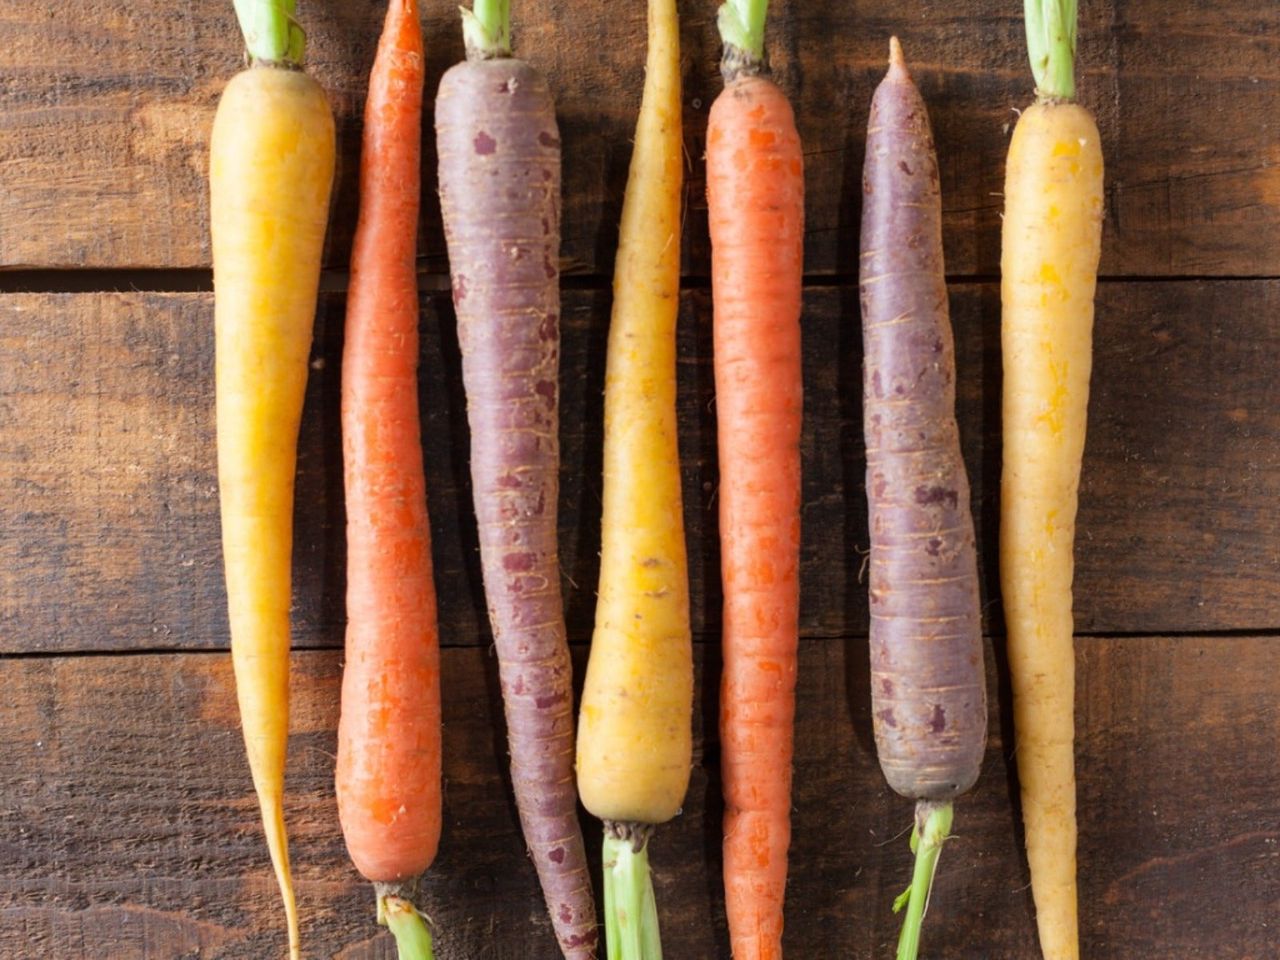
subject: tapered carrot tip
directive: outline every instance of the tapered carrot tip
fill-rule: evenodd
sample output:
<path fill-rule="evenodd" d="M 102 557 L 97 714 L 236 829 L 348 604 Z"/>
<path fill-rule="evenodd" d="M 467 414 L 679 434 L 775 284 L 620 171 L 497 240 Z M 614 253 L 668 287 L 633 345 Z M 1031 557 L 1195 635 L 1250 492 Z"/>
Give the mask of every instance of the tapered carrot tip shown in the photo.
<path fill-rule="evenodd" d="M 889 59 L 890 69 L 890 74 L 896 71 L 907 72 L 905 57 L 900 42 L 896 36 L 891 36 L 890 41 L 890 55 Z"/>

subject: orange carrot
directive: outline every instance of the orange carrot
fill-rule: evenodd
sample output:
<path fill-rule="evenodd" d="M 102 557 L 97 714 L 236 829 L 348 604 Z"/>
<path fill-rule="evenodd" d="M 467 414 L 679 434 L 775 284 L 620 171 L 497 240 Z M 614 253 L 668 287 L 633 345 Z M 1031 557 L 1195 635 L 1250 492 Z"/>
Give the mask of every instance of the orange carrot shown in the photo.
<path fill-rule="evenodd" d="M 411 901 L 418 877 L 434 860 L 441 829 L 441 736 L 438 639 L 418 407 L 417 379 L 419 307 L 415 264 L 419 201 L 423 44 L 416 0 L 391 0 L 372 73 L 366 107 L 361 173 L 361 203 L 352 259 L 342 376 L 342 416 L 348 552 L 347 629 L 336 779 L 340 819 L 350 856 L 361 873 L 376 885 L 379 919 L 395 933 L 402 957 L 431 957 L 429 935 Z"/>
<path fill-rule="evenodd" d="M 725 804 L 724 883 L 732 953 L 735 960 L 768 960 L 782 957 L 783 902 L 787 873 L 799 593 L 801 373 L 800 327 L 804 216 L 803 154 L 787 96 L 768 78 L 763 56 L 764 4 L 732 1 L 721 8 L 725 87 L 710 111 L 707 142 L 708 207 L 713 256 L 714 344 L 720 467 L 720 526 L 724 599 L 721 707 L 722 769 Z"/>

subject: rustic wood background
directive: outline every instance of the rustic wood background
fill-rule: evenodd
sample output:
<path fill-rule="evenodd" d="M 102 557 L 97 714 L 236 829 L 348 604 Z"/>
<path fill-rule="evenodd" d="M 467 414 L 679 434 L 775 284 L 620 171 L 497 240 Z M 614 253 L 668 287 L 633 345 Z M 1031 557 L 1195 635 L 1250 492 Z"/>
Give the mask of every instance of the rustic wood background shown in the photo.
<path fill-rule="evenodd" d="M 0 0 L 0 684 L 0 957 L 268 959 L 284 955 L 281 919 L 242 753 L 231 685 L 216 519 L 205 153 L 216 96 L 241 59 L 229 1 Z M 1091 426 L 1082 487 L 1077 580 L 1081 921 L 1090 960 L 1274 958 L 1280 930 L 1280 385 L 1280 5 L 1262 0 L 1100 0 L 1082 5 L 1081 95 L 1099 115 L 1109 165 Z M 891 31 L 902 37 L 938 132 L 960 379 L 960 414 L 981 537 L 993 700 L 991 744 L 981 782 L 962 804 L 933 900 L 924 950 L 932 960 L 1030 960 L 1038 955 L 1018 823 L 994 550 L 999 462 L 999 199 L 1009 124 L 1030 94 L 1018 2 L 775 0 L 769 42 L 777 77 L 793 96 L 808 163 L 804 591 L 788 948 L 791 957 L 889 957 L 897 926 L 888 906 L 907 880 L 910 804 L 887 791 L 874 760 L 868 709 L 858 322 L 855 275 L 862 127 Z M 440 958 L 553 958 L 557 955 L 515 821 L 469 503 L 465 414 L 437 207 L 423 208 L 423 414 L 444 639 L 447 828 L 423 901 L 436 924 Z M 395 955 L 342 848 L 331 788 L 344 574 L 337 398 L 341 322 L 363 87 L 384 5 L 373 0 L 302 0 L 312 65 L 339 112 L 342 159 L 301 452 L 297 535 L 295 692 L 288 812 L 308 956 L 368 960 Z M 643 3 L 524 0 L 516 4 L 516 48 L 546 71 L 559 97 L 566 156 L 562 547 L 569 628 L 582 664 L 591 621 L 598 535 L 601 399 L 612 251 L 642 73 Z M 694 780 L 683 815 L 657 835 L 654 851 L 667 954 L 676 960 L 728 957 L 719 879 L 716 717 L 718 574 L 706 231 L 700 161 L 708 107 L 719 88 L 713 0 L 682 0 L 688 181 L 679 401 L 699 678 Z M 430 85 L 462 52 L 452 3 L 429 4 Z"/>

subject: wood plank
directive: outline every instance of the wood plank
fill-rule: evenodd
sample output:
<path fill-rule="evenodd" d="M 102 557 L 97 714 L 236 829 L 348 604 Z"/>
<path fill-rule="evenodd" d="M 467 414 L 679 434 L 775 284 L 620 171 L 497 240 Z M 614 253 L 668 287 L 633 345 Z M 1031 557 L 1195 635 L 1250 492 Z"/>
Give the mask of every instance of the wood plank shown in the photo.
<path fill-rule="evenodd" d="M 111 956 L 112 960 L 157 960 L 180 956 L 250 960 L 280 956 L 283 930 L 241 751 L 228 659 L 220 654 L 7 660 L 2 666 L 10 709 L 0 713 L 0 738 L 8 746 L 0 774 L 0 955 L 11 958 Z M 1154 956 L 1261 960 L 1274 954 L 1275 890 L 1280 883 L 1280 780 L 1271 759 L 1280 751 L 1280 726 L 1272 680 L 1280 669 L 1280 645 L 1272 638 L 1083 640 L 1078 658 L 1081 913 L 1084 955 L 1099 960 Z M 802 654 L 787 947 L 789 956 L 887 957 L 897 931 L 889 906 L 909 875 L 909 803 L 888 793 L 872 753 L 864 642 L 833 640 L 806 645 Z M 475 647 L 445 652 L 445 837 L 422 902 L 435 921 L 441 957 L 554 959 L 555 949 L 518 832 L 507 784 L 494 661 Z M 288 811 L 306 937 L 314 954 L 357 960 L 392 957 L 391 946 L 371 923 L 371 897 L 345 859 L 331 786 L 339 670 L 337 653 L 297 653 Z M 1029 958 L 1035 954 L 1033 916 L 1011 798 L 1008 753 L 996 710 L 983 777 L 957 808 L 957 837 L 944 856 L 926 930 L 926 949 L 934 960 Z M 716 673 L 713 649 L 699 646 L 698 736 L 692 787 L 682 815 L 657 833 L 653 853 L 668 956 L 727 957 L 720 886 L 718 753 L 714 740 Z"/>
<path fill-rule="evenodd" d="M 213 450 L 211 301 L 205 293 L 0 296 L 0 652 L 222 647 L 227 643 Z M 1280 394 L 1271 371 L 1280 366 L 1280 282 L 1109 283 L 1101 286 L 1094 394 L 1082 494 L 1075 612 L 1081 632 L 1180 632 L 1280 627 Z M 802 635 L 855 636 L 866 632 L 866 590 L 859 578 L 866 538 L 860 403 L 860 336 L 852 287 L 806 290 Z M 451 645 L 489 642 L 468 484 L 465 406 L 448 296 L 431 294 L 424 303 L 422 408 L 442 626 Z M 332 295 L 322 300 L 300 459 L 295 598 L 296 642 L 306 647 L 341 644 L 344 570 L 338 395 L 342 301 Z M 590 637 L 598 563 L 601 405 L 608 293 L 570 290 L 564 304 L 561 543 L 569 628 L 576 639 Z M 691 290 L 683 297 L 679 402 L 695 631 L 713 633 L 719 621 L 714 402 L 708 293 Z M 996 561 L 1000 381 L 998 291 L 991 285 L 961 285 L 952 289 L 960 375 L 959 410 L 982 552 L 984 587 L 993 628 L 999 631 Z"/>
<path fill-rule="evenodd" d="M 219 91 L 240 60 L 240 49 L 229 3 L 211 0 L 173 5 L 162 0 L 89 0 L 63 12 L 19 0 L 0 0 L 0 31 L 6 38 L 5 68 L 0 77 L 0 267 L 204 267 L 209 262 L 205 173 L 208 130 Z M 1280 90 L 1280 6 L 1249 0 L 1169 4 L 1160 0 L 1106 0 L 1083 7 L 1080 96 L 1098 113 L 1109 165 L 1103 273 L 1119 276 L 1280 275 L 1280 132 L 1274 120 Z M 949 272 L 958 276 L 989 275 L 998 270 L 1000 193 L 1008 124 L 1031 93 L 1019 12 L 972 0 L 903 5 L 889 1 L 775 0 L 769 45 L 779 80 L 794 98 L 808 165 L 807 267 L 810 274 L 853 273 L 866 106 L 883 70 L 888 35 L 901 34 L 933 116 L 940 153 Z M 529 0 L 516 12 L 517 47 L 545 70 L 558 96 L 566 155 L 563 259 L 570 273 L 609 273 L 642 76 L 644 7 Z M 342 163 L 328 263 L 345 267 L 353 222 L 360 109 L 383 3 L 303 4 L 312 68 L 331 94 L 339 117 Z M 706 275 L 708 255 L 701 166 L 707 112 L 720 87 L 713 4 L 682 5 L 689 213 L 685 241 L 687 273 Z M 429 91 L 462 51 L 454 10 L 445 3 L 427 12 Z M 426 268 L 443 270 L 438 211 L 429 203 L 424 212 Z"/>

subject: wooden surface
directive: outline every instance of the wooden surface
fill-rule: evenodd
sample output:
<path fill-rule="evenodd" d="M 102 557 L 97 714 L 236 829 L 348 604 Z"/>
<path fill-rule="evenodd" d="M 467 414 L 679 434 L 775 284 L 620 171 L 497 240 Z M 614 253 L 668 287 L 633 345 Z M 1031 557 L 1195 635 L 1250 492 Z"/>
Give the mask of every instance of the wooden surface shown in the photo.
<path fill-rule="evenodd" d="M 74 4 L 0 0 L 0 172 L 0 265 L 50 267 L 206 267 L 206 136 L 219 91 L 241 55 L 229 1 L 83 0 Z M 1097 112 L 1109 164 L 1103 274 L 1120 276 L 1273 275 L 1280 273 L 1280 6 L 1268 0 L 1101 0 L 1083 4 L 1080 97 Z M 1000 195 L 1007 128 L 1031 97 L 1019 2 L 976 0 L 862 0 L 774 0 L 770 30 L 770 54 L 783 86 L 794 96 L 808 172 L 807 261 L 811 273 L 853 274 L 866 105 L 886 63 L 888 34 L 900 33 L 937 131 L 950 274 L 968 276 L 998 271 Z M 516 49 L 545 71 L 558 98 L 565 153 L 564 260 L 571 273 L 602 274 L 610 269 L 642 72 L 644 5 L 624 1 L 524 0 L 516 9 Z M 330 92 L 339 116 L 343 161 L 328 262 L 345 266 L 353 224 L 360 104 L 384 4 L 370 0 L 313 0 L 302 7 L 311 67 Z M 720 86 L 713 0 L 686 0 L 682 7 L 689 211 L 685 247 L 688 272 L 706 274 L 708 260 L 701 165 L 707 111 Z M 427 3 L 429 89 L 462 53 L 454 3 Z M 439 218 L 427 208 L 424 252 L 433 271 L 442 266 Z"/>
<path fill-rule="evenodd" d="M 0 652 L 217 648 L 227 645 L 214 464 L 211 294 L 11 295 L 0 300 L 7 428 L 0 437 L 0 572 Z M 1273 512 L 1280 495 L 1280 281 L 1106 283 L 1100 289 L 1094 399 L 1082 488 L 1076 612 L 1080 633 L 1126 633 L 1273 628 L 1280 605 L 1280 540 Z M 803 635 L 839 638 L 866 633 L 866 586 L 858 579 L 867 545 L 856 288 L 814 286 L 805 291 Z M 489 643 L 469 489 L 465 403 L 448 294 L 425 298 L 422 406 L 428 483 L 445 642 L 456 645 Z M 297 643 L 308 647 L 342 645 L 344 571 L 342 485 L 337 403 L 343 300 L 335 293 L 321 305 L 300 457 L 296 592 Z M 570 290 L 564 297 L 561 546 L 570 634 L 581 642 L 590 638 L 597 578 L 603 367 L 609 301 L 607 292 Z M 959 413 L 979 526 L 988 617 L 999 628 L 996 529 L 1000 442 L 999 295 L 995 284 L 962 284 L 951 287 L 960 379 Z M 695 632 L 713 635 L 719 622 L 719 570 L 709 294 L 697 289 L 683 296 L 679 397 Z"/>
<path fill-rule="evenodd" d="M 0 714 L 0 736 L 7 745 L 0 786 L 8 801 L 0 815 L 0 956 L 10 957 L 240 958 L 281 956 L 277 895 L 262 849 L 254 802 L 247 790 L 229 663 L 222 655 L 147 655 L 28 659 L 8 665 L 7 690 L 17 707 Z M 1080 643 L 1079 756 L 1084 956 L 1094 958 L 1268 958 L 1274 956 L 1280 830 L 1272 761 L 1280 749 L 1280 732 L 1272 706 L 1280 648 L 1268 638 L 1091 638 Z M 794 834 L 786 947 L 796 958 L 890 956 L 897 929 L 889 907 L 909 876 L 910 803 L 887 793 L 871 748 L 865 640 L 822 640 L 804 644 L 799 677 Z M 458 647 L 445 653 L 445 836 L 422 901 L 436 923 L 440 958 L 555 960 L 556 952 L 508 795 L 494 660 L 486 650 Z M 300 901 L 312 956 L 360 960 L 393 957 L 388 940 L 373 928 L 371 895 L 349 867 L 336 824 L 331 784 L 339 668 L 336 653 L 308 652 L 295 655 L 295 696 L 288 811 Z M 977 787 L 957 807 L 956 840 L 948 847 L 931 905 L 925 956 L 939 960 L 1034 956 L 1034 930 L 1011 796 L 1001 696 L 993 716 L 991 748 Z M 676 958 L 727 957 L 720 887 L 718 754 L 704 698 L 690 796 L 681 816 L 657 834 L 652 850 L 667 955 Z M 698 691 L 715 688 L 714 648 L 700 645 Z"/>
<path fill-rule="evenodd" d="M 0 682 L 0 958 L 271 960 L 283 956 L 282 926 L 237 729 L 223 605 L 212 445 L 212 342 L 204 173 L 208 121 L 240 51 L 227 1 L 87 0 L 78 4 L 0 0 Z M 1261 960 L 1275 956 L 1280 903 L 1280 386 L 1280 6 L 1255 0 L 1101 0 L 1083 5 L 1081 95 L 1098 112 L 1108 163 L 1107 221 L 1078 547 L 1077 626 L 1082 935 L 1088 960 Z M 909 804 L 889 793 L 874 761 L 867 683 L 858 305 L 853 279 L 864 113 L 892 32 L 901 36 L 932 112 L 939 145 L 959 371 L 959 410 L 980 538 L 993 705 L 991 743 L 979 786 L 961 804 L 926 926 L 925 960 L 1034 960 L 1038 953 L 1018 823 L 995 556 L 1000 430 L 998 228 L 1006 128 L 1029 91 L 1018 3 L 775 0 L 769 46 L 806 143 L 808 195 L 802 641 L 788 957 L 886 958 L 896 932 L 889 906 L 907 880 Z M 466 420 L 436 205 L 424 205 L 422 411 L 445 651 L 446 823 L 441 855 L 426 890 L 443 960 L 554 958 L 554 946 L 516 826 L 469 501 Z M 395 955 L 342 848 L 331 791 L 344 573 L 337 392 L 360 101 L 383 4 L 372 0 L 302 0 L 313 65 L 337 107 L 343 156 L 300 455 L 295 591 L 295 687 L 288 812 L 309 957 L 361 960 Z M 610 266 L 642 68 L 642 4 L 521 0 L 516 46 L 546 71 L 559 97 L 566 175 L 561 540 L 567 612 L 579 667 L 592 621 L 598 545 L 601 405 Z M 675 960 L 727 959 L 719 878 L 716 466 L 701 151 L 706 112 L 717 89 L 714 2 L 682 0 L 688 181 L 679 401 L 699 680 L 694 781 L 682 816 L 660 832 L 653 848 L 668 956 Z M 427 10 L 431 85 L 461 51 L 451 4 Z"/>

